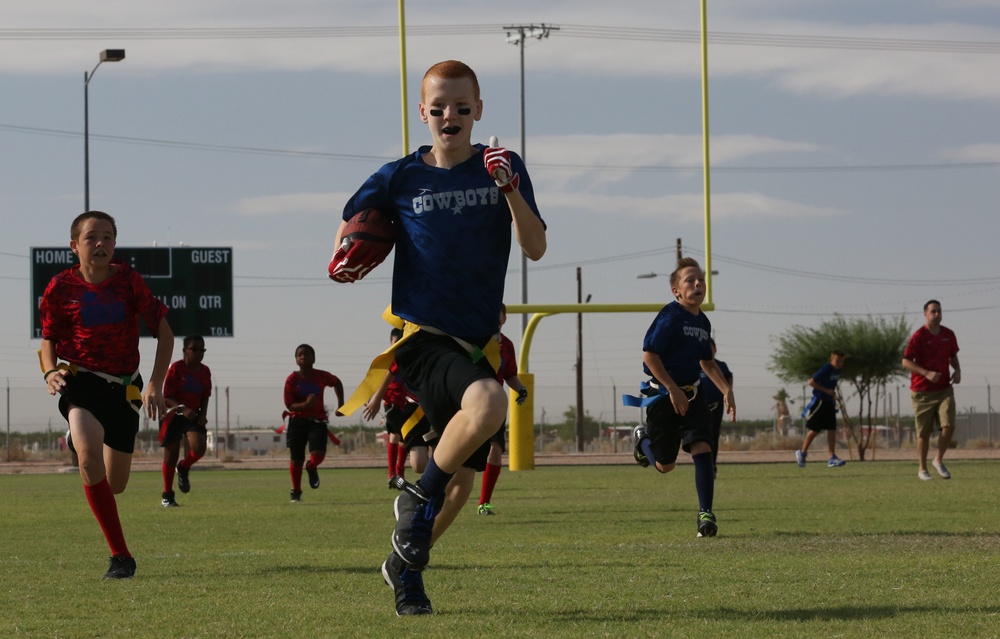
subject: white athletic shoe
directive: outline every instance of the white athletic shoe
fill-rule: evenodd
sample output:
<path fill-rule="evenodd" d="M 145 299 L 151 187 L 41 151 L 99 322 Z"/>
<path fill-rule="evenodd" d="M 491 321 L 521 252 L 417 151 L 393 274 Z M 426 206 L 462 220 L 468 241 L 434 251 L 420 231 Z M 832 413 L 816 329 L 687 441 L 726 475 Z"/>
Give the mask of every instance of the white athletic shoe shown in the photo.
<path fill-rule="evenodd" d="M 931 464 L 942 479 L 950 479 L 951 475 L 943 463 L 935 460 Z"/>

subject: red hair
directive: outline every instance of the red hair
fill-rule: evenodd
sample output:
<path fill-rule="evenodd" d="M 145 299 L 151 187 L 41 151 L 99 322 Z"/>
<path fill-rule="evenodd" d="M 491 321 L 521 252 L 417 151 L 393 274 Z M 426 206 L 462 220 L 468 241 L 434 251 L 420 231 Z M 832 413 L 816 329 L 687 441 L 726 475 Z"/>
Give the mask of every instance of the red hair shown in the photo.
<path fill-rule="evenodd" d="M 480 89 L 477 77 L 472 68 L 462 62 L 454 60 L 447 60 L 435 64 L 427 70 L 423 78 L 421 88 L 421 98 L 424 99 L 424 87 L 429 77 L 436 77 L 444 79 L 454 79 L 469 78 L 473 84 L 474 98 L 477 102 L 480 98 Z"/>

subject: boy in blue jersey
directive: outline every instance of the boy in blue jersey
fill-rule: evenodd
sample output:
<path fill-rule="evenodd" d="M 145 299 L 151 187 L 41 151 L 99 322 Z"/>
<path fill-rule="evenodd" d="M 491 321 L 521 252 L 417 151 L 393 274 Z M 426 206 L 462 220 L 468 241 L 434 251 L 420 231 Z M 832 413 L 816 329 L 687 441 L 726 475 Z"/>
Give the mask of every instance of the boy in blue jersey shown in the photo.
<path fill-rule="evenodd" d="M 834 468 L 844 466 L 846 462 L 838 458 L 835 452 L 836 445 L 837 409 L 836 405 L 837 387 L 846 358 L 843 351 L 836 349 L 831 352 L 829 362 L 823 365 L 809 380 L 809 384 L 813 389 L 811 402 L 804 408 L 803 415 L 807 420 L 806 425 L 808 429 L 801 448 L 795 452 L 797 464 L 801 467 L 805 466 L 808 450 L 813 441 L 822 431 L 826 431 L 829 452 L 828 467 Z"/>
<path fill-rule="evenodd" d="M 346 204 L 334 247 L 340 247 L 347 220 L 362 210 L 373 208 L 392 215 L 397 224 L 391 310 L 407 323 L 394 355 L 404 381 L 415 394 L 440 440 L 417 485 L 408 485 L 395 502 L 396 526 L 392 536 L 393 550 L 382 566 L 383 577 L 395 590 L 397 615 L 428 614 L 433 610 L 424 591 L 421 572 L 428 563 L 432 534 L 435 539 L 443 532 L 435 526 L 450 478 L 488 454 L 490 437 L 502 426 L 507 411 L 507 395 L 496 381 L 496 373 L 483 353 L 496 333 L 513 233 L 522 251 L 532 260 L 540 260 L 546 249 L 545 227 L 535 203 L 531 182 L 521 159 L 511 151 L 471 143 L 473 124 L 482 117 L 483 107 L 475 71 L 459 61 L 444 61 L 429 68 L 422 81 L 419 117 L 429 128 L 433 144 L 381 168 L 367 180 Z"/>
<path fill-rule="evenodd" d="M 713 436 L 705 393 L 699 391 L 702 370 L 721 392 L 726 413 L 735 421 L 735 401 L 731 386 L 714 360 L 710 343 L 711 323 L 700 310 L 705 294 L 705 275 L 696 260 L 683 257 L 670 277 L 671 289 L 676 301 L 669 303 L 659 312 L 647 332 L 643 344 L 643 370 L 651 379 L 644 387 L 645 398 L 642 402 L 647 411 L 647 426 L 637 426 L 634 432 L 636 461 L 644 467 L 653 462 L 660 473 L 668 473 L 674 469 L 680 447 L 691 455 L 695 468 L 695 483 L 699 501 L 697 537 L 711 537 L 717 534 L 717 520 L 712 510 L 714 494 Z"/>

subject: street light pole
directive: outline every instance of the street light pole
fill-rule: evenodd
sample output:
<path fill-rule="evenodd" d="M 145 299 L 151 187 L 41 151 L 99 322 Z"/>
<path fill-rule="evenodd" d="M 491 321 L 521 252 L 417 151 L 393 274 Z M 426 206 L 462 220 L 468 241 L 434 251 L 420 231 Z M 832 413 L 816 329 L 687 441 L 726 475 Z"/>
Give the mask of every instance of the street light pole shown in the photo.
<path fill-rule="evenodd" d="M 108 49 L 100 52 L 99 57 L 99 62 L 89 74 L 85 71 L 84 80 L 84 150 L 85 202 L 84 211 L 90 211 L 89 165 L 89 101 L 88 92 L 89 82 L 99 66 L 104 62 L 116 62 L 125 59 L 125 49 Z"/>
<path fill-rule="evenodd" d="M 502 27 L 506 30 L 506 42 L 519 46 L 520 60 L 520 153 L 522 160 L 526 161 L 525 94 L 525 60 L 524 51 L 526 39 L 530 37 L 540 40 L 549 36 L 550 32 L 559 30 L 558 26 L 547 25 L 543 23 L 539 25 L 510 25 Z M 528 301 L 527 270 L 527 258 L 522 250 L 520 262 L 521 290 L 521 303 L 526 305 Z M 528 317 L 527 313 L 522 313 L 521 320 L 522 338 L 527 325 Z"/>

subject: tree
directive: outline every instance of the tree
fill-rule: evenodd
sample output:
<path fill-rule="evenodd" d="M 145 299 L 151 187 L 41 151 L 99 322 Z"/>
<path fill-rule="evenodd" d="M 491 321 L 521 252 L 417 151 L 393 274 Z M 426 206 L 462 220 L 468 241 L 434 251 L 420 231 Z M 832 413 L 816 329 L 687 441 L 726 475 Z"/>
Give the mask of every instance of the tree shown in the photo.
<path fill-rule="evenodd" d="M 577 439 L 576 426 L 576 406 L 569 406 L 563 414 L 564 421 L 557 425 L 557 431 L 560 438 L 567 441 L 574 441 Z M 583 418 L 584 442 L 589 442 L 598 437 L 601 427 L 599 423 L 585 411 Z"/>
<path fill-rule="evenodd" d="M 904 374 L 901 363 L 904 348 L 909 335 L 909 329 L 903 316 L 892 320 L 882 318 L 848 319 L 836 314 L 832 320 L 822 322 L 818 328 L 795 326 L 778 337 L 775 351 L 768 368 L 783 381 L 790 383 L 809 379 L 825 363 L 834 349 L 841 349 L 848 355 L 840 379 L 853 387 L 858 397 L 857 423 L 873 426 L 878 417 L 878 401 L 888 382 Z M 859 457 L 862 461 L 874 429 L 870 428 L 860 434 L 855 433 L 852 425 L 851 430 L 858 449 Z"/>

